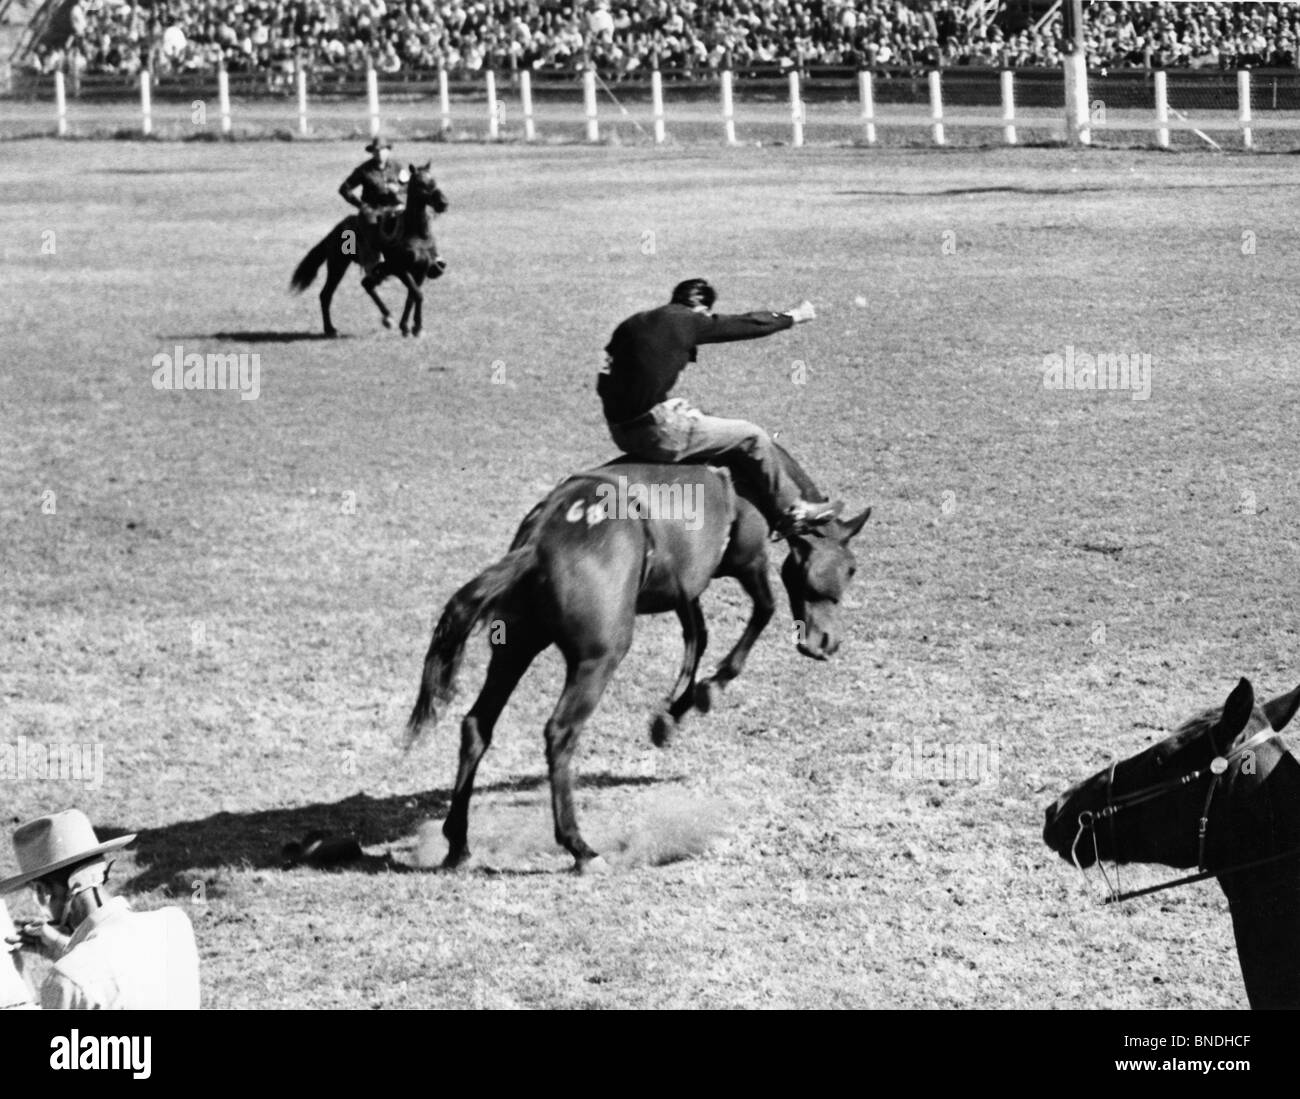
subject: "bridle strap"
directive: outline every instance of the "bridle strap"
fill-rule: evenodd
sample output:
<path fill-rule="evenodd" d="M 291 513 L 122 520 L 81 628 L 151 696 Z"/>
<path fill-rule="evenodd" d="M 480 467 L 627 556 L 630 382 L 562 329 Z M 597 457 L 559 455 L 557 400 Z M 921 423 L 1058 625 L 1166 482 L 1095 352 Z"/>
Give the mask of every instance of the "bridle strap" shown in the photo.
<path fill-rule="evenodd" d="M 1177 887 L 1247 870 L 1300 855 L 1300 846 L 1283 852 L 1245 863 L 1221 869 L 1205 870 L 1167 882 L 1124 893 L 1113 893 L 1104 900 L 1104 904 L 1117 903 L 1152 894 Z"/>

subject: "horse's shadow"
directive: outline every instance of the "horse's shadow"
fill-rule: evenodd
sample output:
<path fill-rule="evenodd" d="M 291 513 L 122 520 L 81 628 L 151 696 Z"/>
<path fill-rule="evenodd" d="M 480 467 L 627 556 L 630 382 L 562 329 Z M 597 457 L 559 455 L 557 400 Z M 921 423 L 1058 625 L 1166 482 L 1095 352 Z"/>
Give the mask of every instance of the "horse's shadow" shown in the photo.
<path fill-rule="evenodd" d="M 220 812 L 207 817 L 140 831 L 129 850 L 135 855 L 136 873 L 124 882 L 131 891 L 147 891 L 161 887 L 188 893 L 192 887 L 189 872 L 214 868 L 278 869 L 286 866 L 284 846 L 314 832 L 330 837 L 352 837 L 364 848 L 409 838 L 424 821 L 445 816 L 451 800 L 450 788 L 376 798 L 360 792 L 336 802 L 236 813 Z M 363 855 L 332 868 L 364 873 L 407 872 L 414 868 L 387 855 Z M 602 773 L 584 777 L 581 786 L 598 788 L 652 785 L 663 779 Z M 545 775 L 507 780 L 480 787 L 480 792 L 526 793 L 547 785 Z M 96 830 L 103 840 L 129 834 L 132 829 L 110 824 Z"/>
<path fill-rule="evenodd" d="M 201 340 L 220 341 L 249 344 L 267 344 L 333 340 L 351 338 L 345 334 L 335 337 L 329 337 L 321 332 L 256 330 L 246 331 L 222 331 L 204 334 L 192 334 L 181 336 L 164 336 L 159 339 L 182 342 Z"/>

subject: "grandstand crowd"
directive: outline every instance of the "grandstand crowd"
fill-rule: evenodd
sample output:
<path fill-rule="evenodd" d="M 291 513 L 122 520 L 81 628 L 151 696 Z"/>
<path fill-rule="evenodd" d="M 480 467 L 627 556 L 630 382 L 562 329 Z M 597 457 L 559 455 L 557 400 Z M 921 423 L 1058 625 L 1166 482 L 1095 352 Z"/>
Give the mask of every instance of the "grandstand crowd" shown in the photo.
<path fill-rule="evenodd" d="M 358 71 L 372 63 L 383 74 L 439 69 L 469 74 L 485 69 L 575 70 L 591 62 L 613 78 L 657 65 L 666 70 L 707 70 L 725 67 L 832 65 L 926 69 L 939 66 L 1029 67 L 1060 64 L 1062 44 L 1059 12 L 1037 28 L 1005 33 L 993 18 L 998 3 L 945 0 L 482 0 L 70 0 L 55 28 L 32 52 L 30 64 L 41 72 L 74 65 L 81 72 L 132 74 L 147 66 L 161 73 L 213 70 L 223 62 L 229 70 L 289 74 L 299 57 L 315 69 Z M 1098 68 L 1155 67 L 1295 67 L 1300 5 L 1248 3 L 1114 3 L 1086 4 L 1085 41 L 1089 64 Z"/>

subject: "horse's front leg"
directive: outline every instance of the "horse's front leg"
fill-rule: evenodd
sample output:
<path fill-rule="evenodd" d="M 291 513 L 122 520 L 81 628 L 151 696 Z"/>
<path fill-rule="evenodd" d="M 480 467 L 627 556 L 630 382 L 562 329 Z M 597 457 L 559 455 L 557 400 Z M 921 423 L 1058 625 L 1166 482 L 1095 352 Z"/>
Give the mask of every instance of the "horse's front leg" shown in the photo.
<path fill-rule="evenodd" d="M 392 314 L 377 292 L 377 286 L 386 278 L 389 273 L 385 263 L 381 262 L 374 267 L 370 273 L 363 276 L 362 285 L 364 289 L 380 310 L 382 323 L 385 328 L 392 328 Z"/>
<path fill-rule="evenodd" d="M 708 713 L 718 698 L 718 694 L 728 683 L 739 675 L 755 642 L 772 618 L 775 608 L 775 601 L 767 575 L 765 553 L 755 566 L 737 575 L 737 579 L 752 601 L 752 611 L 740 638 L 719 664 L 712 675 L 699 683 L 694 693 L 694 706 L 702 713 Z"/>
<path fill-rule="evenodd" d="M 414 323 L 411 334 L 415 337 L 421 337 L 423 329 L 423 308 L 424 296 L 422 288 L 424 280 L 424 275 L 419 273 L 414 279 L 419 295 L 415 303 Z"/>
<path fill-rule="evenodd" d="M 694 705 L 695 676 L 708 640 L 707 628 L 699 598 L 679 603 L 675 609 L 682 627 L 684 646 L 683 660 L 678 678 L 663 707 L 654 714 L 651 723 L 651 741 L 658 747 L 665 747 L 675 732 L 679 721 Z"/>
<path fill-rule="evenodd" d="M 410 272 L 403 270 L 394 272 L 407 289 L 407 298 L 399 326 L 403 336 L 411 335 L 411 317 L 418 302 L 422 299 L 423 295 Z"/>

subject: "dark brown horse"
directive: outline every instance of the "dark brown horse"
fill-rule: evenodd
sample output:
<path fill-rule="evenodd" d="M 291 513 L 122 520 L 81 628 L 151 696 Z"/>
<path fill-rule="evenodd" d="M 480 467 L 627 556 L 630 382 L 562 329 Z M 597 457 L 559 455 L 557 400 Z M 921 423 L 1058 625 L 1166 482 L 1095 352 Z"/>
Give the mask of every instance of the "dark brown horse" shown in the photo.
<path fill-rule="evenodd" d="M 492 652 L 484 686 L 462 722 L 459 766 L 451 807 L 442 831 L 450 843 L 445 865 L 455 867 L 468 858 L 468 812 L 476 770 L 506 702 L 533 660 L 550 645 L 558 646 L 567 665 L 566 685 L 544 730 L 556 840 L 573 855 L 578 871 L 605 865 L 579 833 L 572 795 L 571 761 L 579 735 L 631 645 L 636 615 L 675 612 L 682 626 L 686 650 L 676 684 L 652 722 L 652 738 L 661 747 L 690 708 L 708 711 L 722 688 L 740 674 L 752 646 L 773 615 L 775 603 L 769 580 L 768 527 L 755 506 L 735 492 L 728 474 L 703 466 L 645 464 L 623 460 L 565 480 L 525 517 L 506 556 L 460 589 L 445 606 L 426 655 L 421 686 L 407 728 L 408 746 L 436 720 L 439 705 L 449 702 L 467 638 L 477 626 L 487 623 Z M 792 538 L 781 572 L 795 613 L 799 652 L 823 660 L 839 648 L 836 620 L 839 602 L 856 568 L 849 543 L 869 518 L 869 509 L 850 521 L 833 520 L 809 534 Z M 734 577 L 753 601 L 751 616 L 738 641 L 708 679 L 696 686 L 695 677 L 708 638 L 699 598 L 715 577 Z M 785 454 L 790 471 L 816 499 L 824 499 Z"/>
<path fill-rule="evenodd" d="M 362 286 L 380 310 L 383 327 L 392 327 L 391 313 L 377 292 L 377 286 L 390 274 L 400 279 L 408 291 L 400 326 L 403 335 L 422 335 L 423 282 L 440 277 L 447 266 L 440 256 L 431 231 L 432 215 L 446 212 L 449 204 L 431 175 L 431 162 L 421 167 L 409 165 L 405 206 L 387 221 L 371 226 L 358 214 L 343 219 L 303 258 L 291 278 L 291 290 L 301 292 L 311 285 L 321 265 L 328 262 L 326 278 L 319 297 L 325 336 L 338 336 L 329 314 L 333 295 L 351 263 L 363 263 L 365 251 L 357 246 L 363 239 L 370 242 L 373 251 L 382 251 L 382 259 L 362 278 Z"/>
<path fill-rule="evenodd" d="M 1047 810 L 1044 840 L 1056 852 L 1082 869 L 1107 861 L 1157 863 L 1197 871 L 1175 881 L 1126 894 L 1113 889 L 1109 898 L 1118 901 L 1215 876 L 1228 900 L 1247 995 L 1253 1008 L 1300 1008 L 1300 797 L 1300 764 L 1278 735 L 1300 707 L 1300 688 L 1260 705 L 1248 680 L 1242 679 L 1221 707 L 1189 720 L 1168 738 L 1126 760 L 1114 763 L 1068 791 Z"/>

